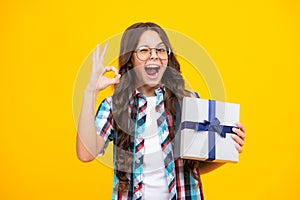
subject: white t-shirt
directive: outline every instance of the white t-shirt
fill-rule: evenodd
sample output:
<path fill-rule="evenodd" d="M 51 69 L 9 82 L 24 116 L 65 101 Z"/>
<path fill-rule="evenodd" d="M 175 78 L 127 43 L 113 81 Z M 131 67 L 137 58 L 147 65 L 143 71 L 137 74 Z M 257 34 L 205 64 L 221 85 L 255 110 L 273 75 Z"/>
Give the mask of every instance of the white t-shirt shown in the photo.
<path fill-rule="evenodd" d="M 156 100 L 156 96 L 152 97 L 147 97 L 146 119 L 145 130 L 143 134 L 145 152 L 144 156 L 143 179 L 143 199 L 147 200 L 152 199 L 167 200 L 169 197 L 167 180 L 166 176 L 164 163 L 160 140 L 159 137 L 157 124 L 157 120 L 160 114 L 155 112 Z"/>

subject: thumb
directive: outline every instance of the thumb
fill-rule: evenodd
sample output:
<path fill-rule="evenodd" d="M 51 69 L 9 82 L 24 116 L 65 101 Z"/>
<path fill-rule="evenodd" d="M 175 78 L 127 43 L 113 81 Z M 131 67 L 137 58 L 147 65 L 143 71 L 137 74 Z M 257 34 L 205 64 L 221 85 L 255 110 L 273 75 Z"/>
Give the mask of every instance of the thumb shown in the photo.
<path fill-rule="evenodd" d="M 118 83 L 119 83 L 121 75 L 119 74 L 113 78 L 108 78 L 106 81 L 107 85 L 112 85 Z"/>

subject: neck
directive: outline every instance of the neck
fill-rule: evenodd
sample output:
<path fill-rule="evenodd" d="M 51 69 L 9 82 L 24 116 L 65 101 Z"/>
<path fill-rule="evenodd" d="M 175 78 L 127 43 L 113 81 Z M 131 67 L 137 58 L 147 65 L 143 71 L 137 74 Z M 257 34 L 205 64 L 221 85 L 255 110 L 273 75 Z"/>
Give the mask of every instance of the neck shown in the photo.
<path fill-rule="evenodd" d="M 142 93 L 147 97 L 156 96 L 155 91 L 155 90 L 159 85 L 152 86 L 146 85 L 143 86 L 138 88 L 138 92 L 139 91 Z"/>

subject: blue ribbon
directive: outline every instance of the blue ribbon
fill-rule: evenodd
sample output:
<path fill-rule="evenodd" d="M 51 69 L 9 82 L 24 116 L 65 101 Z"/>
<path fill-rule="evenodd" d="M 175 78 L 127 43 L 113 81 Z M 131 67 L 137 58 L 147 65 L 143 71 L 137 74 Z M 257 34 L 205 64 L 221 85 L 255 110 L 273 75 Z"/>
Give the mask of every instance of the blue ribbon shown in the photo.
<path fill-rule="evenodd" d="M 221 137 L 226 138 L 226 133 L 231 133 L 235 134 L 232 130 L 233 126 L 220 125 L 220 123 L 219 119 L 215 117 L 216 118 L 213 118 L 211 122 L 206 120 L 203 123 L 197 122 L 186 121 L 182 123 L 182 129 L 192 129 L 196 131 L 210 131 L 217 132 Z"/>
<path fill-rule="evenodd" d="M 196 122 L 186 121 L 182 123 L 181 129 L 192 129 L 196 131 L 208 131 L 208 138 L 209 146 L 208 144 L 209 152 L 207 161 L 208 160 L 215 160 L 215 132 L 217 132 L 220 136 L 224 138 L 226 137 L 226 133 L 235 134 L 232 130 L 232 128 L 237 128 L 233 126 L 231 126 L 221 125 L 219 119 L 215 117 L 215 111 L 216 107 L 215 102 L 214 100 L 209 100 L 209 112 L 208 120 L 206 120 L 202 123 L 200 122 Z"/>

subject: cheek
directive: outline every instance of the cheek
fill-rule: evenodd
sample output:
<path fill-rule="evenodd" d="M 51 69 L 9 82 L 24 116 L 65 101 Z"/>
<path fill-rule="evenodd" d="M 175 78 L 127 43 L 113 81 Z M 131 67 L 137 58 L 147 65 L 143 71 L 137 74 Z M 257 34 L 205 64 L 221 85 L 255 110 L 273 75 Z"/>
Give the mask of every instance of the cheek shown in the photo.
<path fill-rule="evenodd" d="M 144 68 L 141 66 L 135 66 L 133 67 L 136 77 L 137 78 L 139 79 L 142 75 L 143 77 L 143 74 Z"/>
<path fill-rule="evenodd" d="M 162 65 L 165 67 L 169 66 L 168 65 L 168 60 L 164 60 L 163 62 L 162 60 Z"/>
<path fill-rule="evenodd" d="M 146 63 L 143 61 L 141 61 L 134 57 L 132 60 L 132 63 L 133 67 L 137 67 L 142 66 Z"/>

